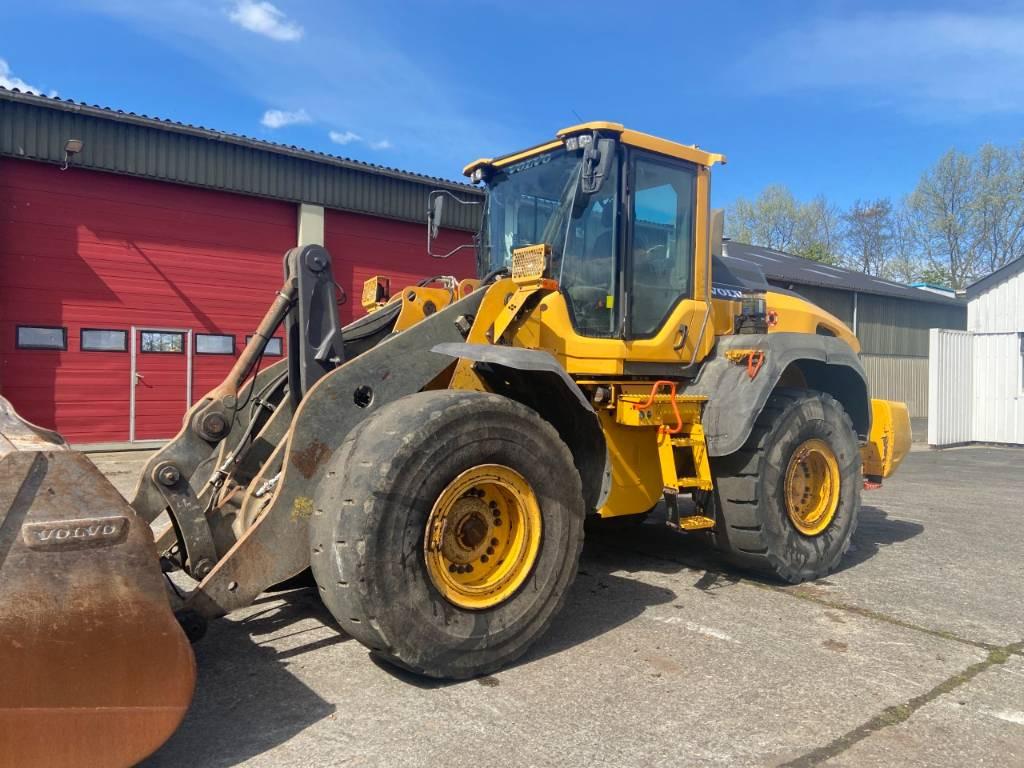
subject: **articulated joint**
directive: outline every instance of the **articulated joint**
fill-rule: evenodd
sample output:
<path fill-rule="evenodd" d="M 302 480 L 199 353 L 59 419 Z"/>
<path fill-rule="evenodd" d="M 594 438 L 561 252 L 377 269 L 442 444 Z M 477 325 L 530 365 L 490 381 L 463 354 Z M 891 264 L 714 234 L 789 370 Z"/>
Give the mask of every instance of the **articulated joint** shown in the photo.
<path fill-rule="evenodd" d="M 230 394 L 210 401 L 207 405 L 196 412 L 192 419 L 191 428 L 203 439 L 212 443 L 217 443 L 224 439 L 230 432 L 230 426 L 236 405 L 236 397 Z"/>

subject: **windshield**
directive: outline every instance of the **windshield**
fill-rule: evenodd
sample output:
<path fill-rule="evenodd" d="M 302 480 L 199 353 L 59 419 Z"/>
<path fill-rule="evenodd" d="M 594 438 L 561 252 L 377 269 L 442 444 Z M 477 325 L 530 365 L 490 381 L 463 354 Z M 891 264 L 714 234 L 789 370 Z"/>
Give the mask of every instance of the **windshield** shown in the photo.
<path fill-rule="evenodd" d="M 510 265 L 512 251 L 517 248 L 544 243 L 551 245 L 553 251 L 561 251 L 561 246 L 556 240 L 564 241 L 565 231 L 558 232 L 556 224 L 554 215 L 560 203 L 567 204 L 576 185 L 581 159 L 562 150 L 556 150 L 501 169 L 490 181 L 485 212 L 485 218 L 478 257 L 481 277 L 490 272 Z"/>
<path fill-rule="evenodd" d="M 579 178 L 582 161 L 580 154 L 558 149 L 501 169 L 490 180 L 478 255 L 480 277 L 510 265 L 512 251 L 521 247 L 545 243 L 551 246 L 550 274 L 557 280 L 568 302 L 577 331 L 585 335 L 610 336 L 618 330 L 615 308 L 618 291 L 618 272 L 616 255 L 618 170 L 616 163 L 598 192 L 588 196 L 579 193 Z"/>

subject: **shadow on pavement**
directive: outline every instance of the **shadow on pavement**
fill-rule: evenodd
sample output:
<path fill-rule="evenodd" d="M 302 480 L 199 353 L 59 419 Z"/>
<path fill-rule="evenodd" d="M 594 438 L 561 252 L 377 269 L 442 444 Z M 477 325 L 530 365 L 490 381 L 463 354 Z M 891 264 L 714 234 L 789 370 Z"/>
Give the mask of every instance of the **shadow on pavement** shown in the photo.
<path fill-rule="evenodd" d="M 288 658 L 351 639 L 340 632 L 314 593 L 304 590 L 261 598 L 256 605 L 264 607 L 240 621 L 220 620 L 211 622 L 207 636 L 194 646 L 198 668 L 197 688 L 190 710 L 180 728 L 159 751 L 141 765 L 148 767 L 190 765 L 233 766 L 283 743 L 316 722 L 331 715 L 336 709 L 297 679 L 287 668 Z M 287 647 L 284 651 L 271 647 L 270 643 Z M 329 626 L 333 633 L 325 637 L 324 626 Z M 310 635 L 306 643 L 301 639 L 304 634 Z"/>
<path fill-rule="evenodd" d="M 578 574 L 565 607 L 550 629 L 515 666 L 529 663 L 586 642 L 634 619 L 649 607 L 680 599 L 685 603 L 687 590 L 694 589 L 713 597 L 716 592 L 745 581 L 783 587 L 783 582 L 740 570 L 729 564 L 701 535 L 683 534 L 665 528 L 665 511 L 659 505 L 645 521 L 630 525 L 624 521 L 610 521 L 613 525 L 589 524 Z M 890 519 L 885 510 L 863 505 L 849 551 L 837 571 L 853 567 L 869 559 L 883 547 L 910 539 L 924 530 L 919 523 Z M 425 679 L 395 667 L 370 655 L 379 667 L 402 681 L 421 688 L 431 689 L 460 683 Z M 647 583 L 641 578 L 629 578 L 630 573 L 653 572 L 681 576 L 676 591 Z M 686 515 L 692 502 L 681 499 L 681 511 Z"/>
<path fill-rule="evenodd" d="M 194 647 L 200 672 L 196 695 L 184 724 L 166 745 L 144 765 L 180 767 L 183 762 L 198 762 L 205 766 L 232 766 L 275 747 L 336 710 L 287 670 L 288 658 L 350 640 L 337 626 L 313 590 L 301 589 L 262 597 L 254 603 L 254 610 L 240 621 L 212 621 L 207 637 Z M 657 508 L 643 524 L 589 527 L 578 574 L 565 607 L 548 631 L 514 667 L 560 653 L 632 621 L 651 606 L 685 600 L 690 589 L 710 595 L 744 581 L 779 584 L 732 568 L 700 536 L 680 534 L 665 528 L 663 511 Z M 853 567 L 871 558 L 880 548 L 907 540 L 924 531 L 919 523 L 891 519 L 884 510 L 866 505 L 861 511 L 858 528 L 840 570 Z M 368 654 L 381 670 L 410 685 L 427 689 L 466 683 L 423 679 Z M 651 571 L 680 576 L 676 591 L 647 583 L 642 574 Z M 298 639 L 309 633 L 309 641 Z"/>
<path fill-rule="evenodd" d="M 870 506 L 861 506 L 857 528 L 852 538 L 850 548 L 841 563 L 838 571 L 842 571 L 869 560 L 883 547 L 909 540 L 924 531 L 924 526 L 919 523 L 905 520 L 891 519 L 885 510 Z"/>
<path fill-rule="evenodd" d="M 619 574 L 630 569 L 618 552 L 608 547 L 601 538 L 591 535 L 585 545 L 576 579 L 571 588 L 567 603 L 546 634 L 537 641 L 519 663 L 524 664 L 561 652 L 590 640 L 631 621 L 645 612 L 648 607 L 672 602 L 678 596 L 674 591 L 647 583 L 639 578 L 632 578 Z"/>
<path fill-rule="evenodd" d="M 616 565 L 613 569 L 629 569 L 634 561 L 636 568 L 670 574 L 676 574 L 687 569 L 697 572 L 692 586 L 703 591 L 713 591 L 743 581 L 751 581 L 778 586 L 783 582 L 741 570 L 731 564 L 701 534 L 683 534 L 665 529 L 665 513 L 659 504 L 644 524 L 624 529 L 611 528 L 603 531 L 599 526 L 588 533 L 588 544 L 607 548 Z M 841 572 L 870 560 L 881 548 L 906 541 L 920 534 L 925 528 L 920 523 L 890 518 L 886 510 L 871 506 L 862 506 L 850 547 L 835 572 Z M 683 514 L 689 514 L 693 502 L 680 500 L 680 509 Z"/>
<path fill-rule="evenodd" d="M 636 618 L 649 606 L 670 602 L 677 597 L 673 591 L 612 573 L 626 569 L 622 553 L 608 547 L 600 536 L 592 536 L 588 533 L 581 559 L 577 577 L 571 588 L 566 605 L 555 618 L 551 627 L 520 660 L 508 666 L 512 668 L 561 652 L 599 636 Z M 370 653 L 371 658 L 378 667 L 399 680 L 422 689 L 432 689 L 462 684 L 467 681 L 448 681 L 423 678 L 394 666 Z"/>

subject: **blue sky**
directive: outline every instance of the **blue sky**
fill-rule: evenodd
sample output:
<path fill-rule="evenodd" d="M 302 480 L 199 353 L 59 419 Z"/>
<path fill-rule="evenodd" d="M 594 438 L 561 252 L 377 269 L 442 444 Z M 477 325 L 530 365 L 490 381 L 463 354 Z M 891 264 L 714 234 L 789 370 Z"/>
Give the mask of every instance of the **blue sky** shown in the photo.
<path fill-rule="evenodd" d="M 899 197 L 912 189 L 922 171 L 950 146 L 972 151 L 985 142 L 1016 145 L 1024 135 L 1024 5 L 1019 3 L 809 2 L 564 2 L 341 0 L 70 0 L 6 4 L 0 44 L 0 84 L 27 86 L 66 98 L 157 116 L 453 179 L 466 162 L 536 143 L 580 119 L 606 119 L 729 155 L 729 164 L 714 175 L 715 205 L 726 205 L 738 195 L 752 196 L 769 183 L 785 183 L 802 199 L 822 193 L 844 207 L 857 198 Z"/>

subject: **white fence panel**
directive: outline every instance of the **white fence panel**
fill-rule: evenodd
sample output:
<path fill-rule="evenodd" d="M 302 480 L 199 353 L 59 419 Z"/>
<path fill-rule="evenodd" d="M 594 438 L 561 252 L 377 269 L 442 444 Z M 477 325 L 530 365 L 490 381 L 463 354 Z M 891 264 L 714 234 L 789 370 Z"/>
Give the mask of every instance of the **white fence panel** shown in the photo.
<path fill-rule="evenodd" d="M 951 445 L 968 442 L 974 439 L 972 432 L 973 364 L 973 351 L 972 334 L 965 331 L 931 329 L 929 338 L 928 403 L 928 444 L 935 446 Z"/>

